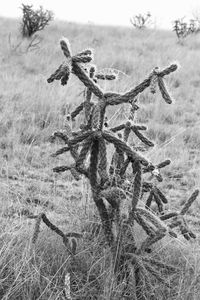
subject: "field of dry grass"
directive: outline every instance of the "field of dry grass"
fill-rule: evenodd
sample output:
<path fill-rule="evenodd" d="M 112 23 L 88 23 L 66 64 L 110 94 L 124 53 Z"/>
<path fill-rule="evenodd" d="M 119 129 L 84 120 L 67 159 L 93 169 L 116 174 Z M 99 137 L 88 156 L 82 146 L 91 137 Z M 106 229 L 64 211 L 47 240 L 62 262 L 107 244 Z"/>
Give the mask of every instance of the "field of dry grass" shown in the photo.
<path fill-rule="evenodd" d="M 34 248 L 31 242 L 35 221 L 26 217 L 45 211 L 54 224 L 66 231 L 83 231 L 87 233 L 85 238 L 78 247 L 80 263 L 74 267 L 79 277 L 78 291 L 75 299 L 110 299 L 109 264 L 109 256 L 98 239 L 93 238 L 88 225 L 92 222 L 98 222 L 86 179 L 77 182 L 67 173 L 56 175 L 52 172 L 52 168 L 71 159 L 68 155 L 58 158 L 53 158 L 49 156 L 58 148 L 58 144 L 51 144 L 49 138 L 54 131 L 62 128 L 64 115 L 83 100 L 84 86 L 75 76 L 71 76 L 69 84 L 63 88 L 59 82 L 49 85 L 46 80 L 64 59 L 59 46 L 59 40 L 63 35 L 70 40 L 74 53 L 88 47 L 95 48 L 95 63 L 100 71 L 112 67 L 120 78 L 115 82 L 103 82 L 102 87 L 107 90 L 123 92 L 135 86 L 148 76 L 152 69 L 157 66 L 162 68 L 174 61 L 180 65 L 179 70 L 170 75 L 166 80 L 175 101 L 170 107 L 163 101 L 159 93 L 154 95 L 147 91 L 139 97 L 140 109 L 137 116 L 137 121 L 148 126 L 147 136 L 157 145 L 145 154 L 154 163 L 170 157 L 172 164 L 164 170 L 164 180 L 160 185 L 170 201 L 170 208 L 179 208 L 194 190 L 200 186 L 200 77 L 199 63 L 200 57 L 200 35 L 188 37 L 182 45 L 178 44 L 174 33 L 165 31 L 148 30 L 140 31 L 124 28 L 83 25 L 61 22 L 54 22 L 40 34 L 41 41 L 37 50 L 26 52 L 28 42 L 25 40 L 15 49 L 20 40 L 19 31 L 19 21 L 0 18 L 0 63 L 0 203 L 0 299 L 6 300 L 63 299 L 64 276 L 69 262 L 69 256 L 59 238 L 43 225 L 37 242 Z M 169 279 L 170 289 L 165 289 L 157 283 L 152 282 L 153 290 L 148 299 L 161 299 L 194 300 L 200 298 L 199 279 L 200 281 L 199 246 L 200 205 L 197 200 L 190 209 L 187 219 L 197 235 L 195 242 L 186 241 L 182 238 L 166 240 L 160 244 L 152 255 L 159 256 L 165 261 L 181 266 L 181 271 L 173 280 Z M 126 107 L 122 107 L 119 113 L 118 108 L 109 108 L 108 119 L 110 125 L 115 125 L 126 119 Z M 118 299 L 117 289 L 112 299 Z"/>

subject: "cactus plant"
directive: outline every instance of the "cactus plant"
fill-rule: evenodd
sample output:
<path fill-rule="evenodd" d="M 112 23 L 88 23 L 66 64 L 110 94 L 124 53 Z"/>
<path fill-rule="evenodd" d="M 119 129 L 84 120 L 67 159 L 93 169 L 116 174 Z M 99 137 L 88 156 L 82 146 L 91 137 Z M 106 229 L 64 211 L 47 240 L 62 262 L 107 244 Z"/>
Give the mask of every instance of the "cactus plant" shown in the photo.
<path fill-rule="evenodd" d="M 125 282 L 125 288 L 121 290 L 121 298 L 134 281 L 134 295 L 129 293 L 130 298 L 134 296 L 138 299 L 146 299 L 146 292 L 142 289 L 143 284 L 151 286 L 150 277 L 164 285 L 169 286 L 162 273 L 163 268 L 167 271 L 168 276 L 178 272 L 177 268 L 155 259 L 148 255 L 154 244 L 168 236 L 176 239 L 178 234 L 174 229 L 178 229 L 185 239 L 189 240 L 196 237 L 187 224 L 185 215 L 189 208 L 196 199 L 199 193 L 197 189 L 191 196 L 180 211 L 168 211 L 165 207 L 168 200 L 157 184 L 163 180 L 161 170 L 172 162 L 168 159 L 155 165 L 144 156 L 137 145 L 130 146 L 128 142 L 131 133 L 145 145 L 144 150 L 155 145 L 142 132 L 146 130 L 146 126 L 135 123 L 135 115 L 139 108 L 137 96 L 149 87 L 153 95 L 159 89 L 162 97 L 167 104 L 172 104 L 172 99 L 164 81 L 166 76 L 177 70 L 177 64 L 172 64 L 162 70 L 155 68 L 146 79 L 133 89 L 122 94 L 114 92 L 103 91 L 98 83 L 101 80 L 115 80 L 117 76 L 110 74 L 104 75 L 98 73 L 96 69 L 91 63 L 93 56 L 92 50 L 87 49 L 73 56 L 69 41 L 63 38 L 59 44 L 67 60 L 46 80 L 50 83 L 56 80 L 60 80 L 62 85 L 66 85 L 72 73 L 80 79 L 86 88 L 84 101 L 73 111 L 66 116 L 64 130 L 55 132 L 52 137 L 61 139 L 67 145 L 52 155 L 55 157 L 67 152 L 73 157 L 74 163 L 70 165 L 54 167 L 53 171 L 59 173 L 70 170 L 76 181 L 85 175 L 91 186 L 92 197 L 95 204 L 101 221 L 101 225 L 105 238 L 104 247 L 110 249 L 115 279 L 118 284 Z M 41 220 L 54 231 L 61 236 L 72 258 L 77 250 L 77 238 L 81 238 L 81 234 L 75 233 L 65 234 L 48 220 L 47 215 L 43 214 L 38 216 L 36 223 L 36 227 L 33 237 L 34 244 L 37 238 Z M 106 117 L 106 107 L 118 105 L 125 103 L 130 106 L 130 112 L 128 118 L 125 122 L 114 127 L 109 127 L 109 123 Z M 73 131 L 69 124 L 81 111 L 84 115 L 84 122 L 77 131 Z M 145 231 L 147 237 L 138 245 L 135 228 L 136 223 Z M 108 158 L 108 149 L 110 143 L 115 149 L 110 160 Z M 153 214 L 151 207 L 153 201 L 157 206 L 157 212 Z M 129 207 L 125 214 L 122 208 L 125 202 Z M 93 94 L 98 98 L 97 102 L 93 102 Z M 146 179 L 146 174 L 151 174 L 151 180 Z"/>

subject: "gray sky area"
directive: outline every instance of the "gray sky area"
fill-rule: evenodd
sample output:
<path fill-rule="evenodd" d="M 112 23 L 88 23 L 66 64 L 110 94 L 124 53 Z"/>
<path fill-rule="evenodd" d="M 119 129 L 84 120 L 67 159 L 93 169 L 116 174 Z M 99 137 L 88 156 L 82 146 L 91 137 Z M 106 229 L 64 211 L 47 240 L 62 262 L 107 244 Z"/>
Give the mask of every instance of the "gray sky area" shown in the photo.
<path fill-rule="evenodd" d="M 33 4 L 33 8 L 37 8 L 41 5 L 46 9 L 52 10 L 55 14 L 55 18 L 64 20 L 84 23 L 105 24 L 129 26 L 131 16 L 141 13 L 143 14 L 149 11 L 151 13 L 154 26 L 162 28 L 171 28 L 173 20 L 184 17 L 185 16 L 186 21 L 191 18 L 192 18 L 194 13 L 199 12 L 200 16 L 200 0 L 168 0 L 164 1 L 160 0 L 141 0 L 137 1 L 131 0 L 60 0 L 28 0 L 24 1 L 20 0 L 1 0 L 0 11 L 0 16 L 13 17 L 21 17 L 21 12 L 20 7 L 22 2 L 25 4 Z"/>

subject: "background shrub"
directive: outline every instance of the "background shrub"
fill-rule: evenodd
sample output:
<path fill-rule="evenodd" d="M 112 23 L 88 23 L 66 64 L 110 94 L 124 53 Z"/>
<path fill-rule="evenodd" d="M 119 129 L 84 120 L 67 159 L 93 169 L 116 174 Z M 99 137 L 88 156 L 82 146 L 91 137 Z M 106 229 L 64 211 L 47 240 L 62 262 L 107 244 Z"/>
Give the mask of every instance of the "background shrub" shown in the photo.
<path fill-rule="evenodd" d="M 22 27 L 21 29 L 23 38 L 24 37 L 31 37 L 32 35 L 38 31 L 43 30 L 46 25 L 53 19 L 53 15 L 52 11 L 46 10 L 45 11 L 41 5 L 40 8 L 36 10 L 35 11 L 32 7 L 32 5 L 28 5 L 22 4 L 22 10 L 23 14 L 22 21 Z"/>

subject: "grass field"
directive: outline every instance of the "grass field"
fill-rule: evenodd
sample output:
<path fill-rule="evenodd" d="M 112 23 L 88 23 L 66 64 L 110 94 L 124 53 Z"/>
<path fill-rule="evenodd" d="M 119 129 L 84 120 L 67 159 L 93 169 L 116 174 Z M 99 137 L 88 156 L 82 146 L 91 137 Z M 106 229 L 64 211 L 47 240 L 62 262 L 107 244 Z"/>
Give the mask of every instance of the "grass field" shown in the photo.
<path fill-rule="evenodd" d="M 58 42 L 63 35 L 69 39 L 74 53 L 91 46 L 95 51 L 95 63 L 100 71 L 110 67 L 119 77 L 118 81 L 100 83 L 103 89 L 123 92 L 135 86 L 148 76 L 155 66 L 162 68 L 176 61 L 180 66 L 179 70 L 168 76 L 166 80 L 174 99 L 173 105 L 167 105 L 158 92 L 154 96 L 147 90 L 139 97 L 140 109 L 137 116 L 137 121 L 148 126 L 147 136 L 157 145 L 145 154 L 154 164 L 170 157 L 172 164 L 164 170 L 164 180 L 160 185 L 170 201 L 169 208 L 179 208 L 194 190 L 200 186 L 200 73 L 199 65 L 200 57 L 200 35 L 189 36 L 182 45 L 178 43 L 175 34 L 167 31 L 151 30 L 138 31 L 130 28 L 83 25 L 64 22 L 54 22 L 39 34 L 41 41 L 37 49 L 26 51 L 29 42 L 21 39 L 19 32 L 19 20 L 15 20 L 0 18 L 0 153 L 0 299 L 6 300 L 63 299 L 64 276 L 69 262 L 69 256 L 59 238 L 43 225 L 35 247 L 31 243 L 34 227 L 34 221 L 26 217 L 32 214 L 37 214 L 44 211 L 53 222 L 65 231 L 89 232 L 88 225 L 92 222 L 98 222 L 95 208 L 92 202 L 89 187 L 86 179 L 76 182 L 68 172 L 58 175 L 53 173 L 52 168 L 60 164 L 65 164 L 71 160 L 68 154 L 60 158 L 49 157 L 60 146 L 51 143 L 49 138 L 55 130 L 62 129 L 64 116 L 83 100 L 84 85 L 72 74 L 68 85 L 63 88 L 58 81 L 48 85 L 47 79 L 64 59 Z M 200 278 L 200 248 L 199 243 L 200 205 L 197 200 L 190 209 L 187 219 L 197 235 L 195 242 L 185 241 L 181 236 L 177 239 L 166 240 L 158 245 L 156 255 L 167 261 L 180 267 L 181 271 L 173 280 L 169 279 L 170 289 L 165 289 L 157 283 L 152 284 L 154 290 L 148 299 L 159 299 L 196 300 L 200 298 L 199 282 Z M 78 246 L 80 264 L 74 266 L 79 282 L 77 295 L 74 299 L 118 299 L 117 292 L 110 298 L 109 271 L 109 257 L 99 240 L 90 239 L 90 234 Z M 113 126 L 126 119 L 126 105 L 118 112 L 118 108 L 109 109 L 108 115 L 109 125 Z"/>

